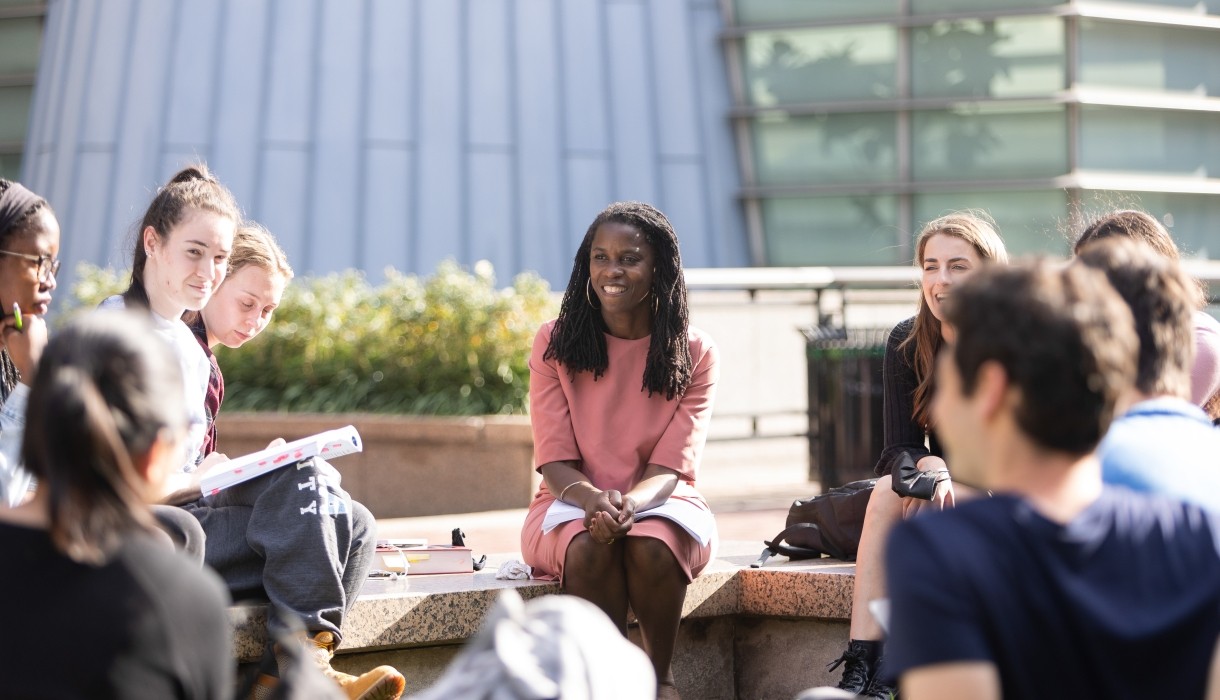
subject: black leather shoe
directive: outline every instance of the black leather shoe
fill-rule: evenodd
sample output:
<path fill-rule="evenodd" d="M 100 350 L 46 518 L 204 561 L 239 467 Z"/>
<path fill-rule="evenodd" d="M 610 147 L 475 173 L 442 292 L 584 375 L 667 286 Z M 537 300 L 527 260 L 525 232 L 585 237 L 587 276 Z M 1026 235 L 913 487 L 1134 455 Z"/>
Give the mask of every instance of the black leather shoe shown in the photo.
<path fill-rule="evenodd" d="M 838 659 L 828 665 L 828 670 L 833 671 L 841 665 L 844 667 L 842 678 L 836 687 L 858 695 L 864 694 L 869 688 L 875 674 L 878 663 L 876 659 L 870 657 L 868 644 L 852 639 L 847 649 Z"/>

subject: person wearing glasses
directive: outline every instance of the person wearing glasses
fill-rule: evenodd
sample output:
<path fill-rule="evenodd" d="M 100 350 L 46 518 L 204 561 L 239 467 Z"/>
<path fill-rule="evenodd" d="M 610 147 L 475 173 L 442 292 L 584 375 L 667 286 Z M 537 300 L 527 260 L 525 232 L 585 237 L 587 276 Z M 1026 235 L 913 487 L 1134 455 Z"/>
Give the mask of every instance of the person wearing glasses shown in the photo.
<path fill-rule="evenodd" d="M 0 179 L 0 332 L 0 506 L 16 506 L 25 501 L 33 486 L 32 477 L 21 465 L 20 455 L 30 382 L 47 341 L 47 328 L 42 317 L 48 310 L 56 284 L 56 275 L 59 269 L 60 228 L 53 211 L 45 200 L 18 183 Z"/>

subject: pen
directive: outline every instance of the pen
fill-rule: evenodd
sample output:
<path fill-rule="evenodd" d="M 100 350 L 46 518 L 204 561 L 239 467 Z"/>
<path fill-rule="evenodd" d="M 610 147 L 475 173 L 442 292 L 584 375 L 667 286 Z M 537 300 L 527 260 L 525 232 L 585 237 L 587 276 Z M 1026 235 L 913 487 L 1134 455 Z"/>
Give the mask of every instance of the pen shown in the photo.
<path fill-rule="evenodd" d="M 23 330 L 23 322 L 21 313 L 18 302 L 13 302 L 13 314 L 15 321 L 14 326 L 16 330 L 21 331 Z"/>

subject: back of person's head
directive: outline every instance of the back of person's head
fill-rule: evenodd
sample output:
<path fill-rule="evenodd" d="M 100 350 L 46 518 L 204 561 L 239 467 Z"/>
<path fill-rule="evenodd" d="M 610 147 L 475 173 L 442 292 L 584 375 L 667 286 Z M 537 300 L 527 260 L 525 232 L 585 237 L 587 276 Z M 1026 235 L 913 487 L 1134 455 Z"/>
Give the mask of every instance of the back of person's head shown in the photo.
<path fill-rule="evenodd" d="M 206 211 L 231 220 L 236 224 L 242 220 L 239 208 L 233 195 L 208 169 L 203 163 L 184 168 L 174 175 L 155 195 L 144 215 L 135 238 L 132 261 L 132 276 L 130 285 L 123 295 L 126 304 L 146 308 L 150 305 L 144 281 L 144 273 L 148 258 L 143 232 L 150 227 L 163 240 L 167 239 L 172 229 L 196 212 Z"/>
<path fill-rule="evenodd" d="M 1181 257 L 1179 249 L 1169 232 L 1161 222 L 1147 212 L 1131 209 L 1125 209 L 1108 212 L 1095 217 L 1088 222 L 1076 240 L 1073 249 L 1074 253 L 1078 254 L 1091 244 L 1102 240 L 1119 239 L 1132 239 L 1147 246 L 1160 257 L 1177 262 Z M 1192 302 L 1197 309 L 1206 305 L 1206 289 L 1204 285 L 1196 281 L 1191 286 Z"/>
<path fill-rule="evenodd" d="M 228 262 L 228 272 L 230 276 L 247 266 L 253 266 L 263 270 L 269 274 L 281 277 L 286 282 L 294 277 L 294 272 L 289 263 L 286 255 L 273 236 L 265 227 L 257 222 L 246 220 L 237 227 L 233 241 L 233 245 Z"/>
<path fill-rule="evenodd" d="M 1075 241 L 1074 252 L 1078 254 L 1089 244 L 1099 240 L 1117 237 L 1135 239 L 1141 241 L 1163 257 L 1174 260 L 1180 259 L 1180 252 L 1168 231 L 1157 219 L 1147 212 L 1131 209 L 1109 211 L 1090 220 Z"/>
<path fill-rule="evenodd" d="M 152 527 L 147 505 L 151 485 L 161 481 L 160 465 L 149 463 L 155 441 L 170 450 L 179 445 L 187 424 L 182 378 L 178 363 L 167 345 L 157 341 L 149 320 L 133 312 L 99 311 L 76 320 L 53 336 L 44 352 L 30 392 L 23 448 L 24 465 L 39 479 L 39 490 L 47 493 L 50 535 L 57 549 L 76 561 L 97 563 L 106 559 L 131 530 Z M 170 455 L 163 462 L 181 464 L 180 456 Z"/>
<path fill-rule="evenodd" d="M 1168 395 L 1189 399 L 1195 350 L 1194 326 L 1195 284 L 1175 260 L 1162 256 L 1138 240 L 1103 237 L 1077 251 L 1079 263 L 1103 272 L 1133 313 L 1139 343 L 1139 356 L 1135 388 L 1146 395 Z"/>
<path fill-rule="evenodd" d="M 1119 397 L 1133 385 L 1138 345 L 1130 311 L 1100 272 L 1079 265 L 1061 266 L 1039 261 L 1013 266 L 993 266 L 964 281 L 945 305 L 946 320 L 956 328 L 956 340 L 948 352 L 961 378 L 962 393 L 972 396 L 983 363 L 995 362 L 1003 369 L 1010 387 L 1017 390 L 1020 399 L 1013 408 L 1016 425 L 1034 443 L 1044 449 L 1079 455 L 1091 452 L 1109 427 Z"/>

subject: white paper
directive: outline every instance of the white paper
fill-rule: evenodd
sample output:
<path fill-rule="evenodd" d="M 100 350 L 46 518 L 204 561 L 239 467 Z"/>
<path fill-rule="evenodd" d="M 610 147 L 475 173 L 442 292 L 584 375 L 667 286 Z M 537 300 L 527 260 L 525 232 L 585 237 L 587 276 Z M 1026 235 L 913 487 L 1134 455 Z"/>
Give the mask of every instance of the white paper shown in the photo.
<path fill-rule="evenodd" d="M 362 451 L 363 447 L 361 439 L 355 428 L 350 425 L 342 428 L 324 432 L 218 464 L 200 479 L 200 490 L 203 495 L 213 495 L 224 489 L 310 457 L 320 456 L 328 459 Z"/>
<path fill-rule="evenodd" d="M 710 512 L 691 501 L 675 497 L 652 509 L 636 513 L 636 520 L 654 516 L 667 518 L 679 525 L 704 546 L 708 544 L 715 529 L 714 518 Z M 556 499 L 548 508 L 542 524 L 542 531 L 546 534 L 562 523 L 583 518 L 585 514 L 583 509 Z"/>

